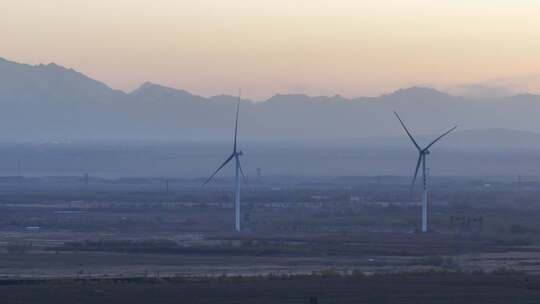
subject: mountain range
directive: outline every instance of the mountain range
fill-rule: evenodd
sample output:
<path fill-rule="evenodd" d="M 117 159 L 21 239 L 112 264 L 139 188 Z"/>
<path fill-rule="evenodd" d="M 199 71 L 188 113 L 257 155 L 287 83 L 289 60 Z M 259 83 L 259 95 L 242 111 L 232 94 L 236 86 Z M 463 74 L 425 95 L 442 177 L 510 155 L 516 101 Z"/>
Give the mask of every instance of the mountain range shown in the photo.
<path fill-rule="evenodd" d="M 138 141 L 225 141 L 231 138 L 237 97 L 225 95 L 202 97 L 188 92 L 151 83 L 145 83 L 131 93 L 114 89 L 77 71 L 56 64 L 36 65 L 20 64 L 0 58 L 0 142 L 54 142 L 115 140 Z M 487 99 L 471 99 L 450 95 L 427 87 L 411 87 L 376 97 L 345 98 L 340 96 L 310 96 L 298 94 L 277 94 L 264 101 L 252 101 L 242 98 L 240 120 L 240 139 L 252 141 L 356 141 L 369 142 L 376 138 L 395 138 L 404 135 L 392 112 L 396 109 L 415 134 L 438 134 L 457 124 L 465 135 L 452 140 L 456 144 L 481 144 L 480 138 L 492 144 L 506 144 L 500 138 L 506 138 L 514 145 L 526 147 L 540 138 L 540 96 L 529 94 Z"/>

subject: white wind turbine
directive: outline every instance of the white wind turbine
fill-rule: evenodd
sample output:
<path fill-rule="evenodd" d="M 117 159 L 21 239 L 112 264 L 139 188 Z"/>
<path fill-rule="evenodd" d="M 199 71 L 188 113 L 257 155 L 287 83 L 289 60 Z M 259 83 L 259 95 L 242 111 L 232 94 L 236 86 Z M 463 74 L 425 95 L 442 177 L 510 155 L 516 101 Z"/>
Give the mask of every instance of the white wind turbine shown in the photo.
<path fill-rule="evenodd" d="M 422 164 L 423 193 L 422 198 L 422 223 L 421 232 L 428 232 L 428 217 L 427 213 L 428 203 L 428 190 L 427 185 L 426 162 L 426 158 L 430 153 L 429 148 L 433 146 L 439 140 L 457 128 L 457 125 L 452 128 L 438 137 L 423 149 L 419 146 L 395 110 L 394 113 L 398 119 L 408 136 L 411 140 L 418 151 L 419 155 L 414 175 L 412 182 L 411 189 L 414 187 L 420 165 Z"/>
<path fill-rule="evenodd" d="M 235 126 L 233 152 L 223 163 L 203 184 L 203 186 L 210 182 L 215 175 L 226 165 L 234 158 L 235 162 L 235 191 L 234 195 L 235 201 L 234 209 L 235 215 L 235 231 L 239 232 L 241 230 L 240 225 L 240 173 L 243 177 L 245 183 L 246 179 L 240 161 L 239 157 L 243 155 L 243 152 L 237 150 L 238 117 L 239 113 L 240 101 L 240 94 L 239 96 L 237 106 Z"/>

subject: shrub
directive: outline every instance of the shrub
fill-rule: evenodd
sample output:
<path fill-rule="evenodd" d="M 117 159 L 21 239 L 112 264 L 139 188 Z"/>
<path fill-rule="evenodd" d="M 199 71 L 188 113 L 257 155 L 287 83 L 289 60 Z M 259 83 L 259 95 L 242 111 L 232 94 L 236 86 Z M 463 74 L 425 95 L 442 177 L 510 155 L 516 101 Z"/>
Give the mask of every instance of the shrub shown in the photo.
<path fill-rule="evenodd" d="M 8 243 L 5 247 L 6 251 L 10 253 L 12 253 L 23 254 L 32 249 L 32 242 L 15 242 L 13 243 Z"/>

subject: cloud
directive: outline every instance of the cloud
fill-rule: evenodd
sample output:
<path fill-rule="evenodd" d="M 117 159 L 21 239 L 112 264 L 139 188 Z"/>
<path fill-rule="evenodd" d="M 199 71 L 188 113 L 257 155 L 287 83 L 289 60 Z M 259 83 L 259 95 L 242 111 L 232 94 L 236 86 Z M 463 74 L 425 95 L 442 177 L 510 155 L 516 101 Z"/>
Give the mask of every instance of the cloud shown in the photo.
<path fill-rule="evenodd" d="M 452 94 L 469 98 L 498 98 L 510 96 L 517 94 L 519 92 L 512 88 L 502 85 L 498 85 L 482 84 L 478 83 L 476 84 L 465 84 L 459 85 L 454 87 L 449 90 Z"/>
<path fill-rule="evenodd" d="M 529 75 L 501 78 L 493 79 L 481 82 L 460 84 L 441 89 L 452 94 L 469 98 L 498 98 L 527 93 L 534 94 L 540 94 L 540 74 L 532 74 L 534 75 Z"/>

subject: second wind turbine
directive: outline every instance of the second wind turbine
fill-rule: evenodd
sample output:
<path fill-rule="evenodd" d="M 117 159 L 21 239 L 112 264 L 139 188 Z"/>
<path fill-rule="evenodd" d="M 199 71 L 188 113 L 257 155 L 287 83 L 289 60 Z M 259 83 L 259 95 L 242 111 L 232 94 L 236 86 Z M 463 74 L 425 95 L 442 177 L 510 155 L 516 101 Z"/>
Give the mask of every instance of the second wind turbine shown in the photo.
<path fill-rule="evenodd" d="M 411 189 L 414 187 L 420 166 L 421 164 L 422 166 L 423 192 L 422 197 L 422 223 L 421 232 L 428 232 L 428 192 L 427 184 L 426 163 L 426 158 L 430 153 L 429 149 L 438 141 L 445 136 L 457 128 L 457 126 L 455 126 L 435 139 L 428 145 L 424 148 L 421 148 L 415 140 L 401 119 L 396 111 L 393 112 L 401 124 L 403 128 L 417 149 L 419 153 L 419 155 L 414 175 L 412 182 Z"/>
<path fill-rule="evenodd" d="M 237 144 L 238 122 L 239 110 L 241 98 L 239 93 L 239 95 L 237 104 L 234 137 L 234 142 L 232 154 L 226 159 L 223 163 L 203 184 L 203 186 L 210 182 L 215 175 L 225 166 L 233 159 L 235 160 L 235 189 L 234 196 L 235 202 L 234 206 L 235 220 L 235 224 L 234 228 L 236 232 L 240 232 L 241 229 L 240 224 L 240 173 L 246 183 L 246 178 L 241 165 L 239 157 L 243 155 L 243 152 L 237 150 Z"/>

